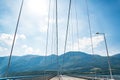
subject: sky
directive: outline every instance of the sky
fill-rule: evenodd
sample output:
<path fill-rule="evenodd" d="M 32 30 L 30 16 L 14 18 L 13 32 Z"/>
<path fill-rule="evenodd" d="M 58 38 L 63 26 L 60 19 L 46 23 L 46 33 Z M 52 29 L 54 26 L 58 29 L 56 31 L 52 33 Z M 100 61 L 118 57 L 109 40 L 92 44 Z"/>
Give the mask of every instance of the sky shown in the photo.
<path fill-rule="evenodd" d="M 49 33 L 48 38 L 48 44 L 47 55 L 56 54 L 56 44 L 55 17 L 55 0 L 44 0 L 24 0 L 24 2 L 22 12 L 20 19 L 18 31 L 13 52 L 13 55 L 19 56 L 26 55 L 45 55 L 46 46 L 46 42 L 47 28 Z M 99 55 L 106 56 L 106 52 L 103 35 L 97 35 L 95 34 L 96 32 L 105 33 L 109 52 L 110 55 L 114 55 L 120 53 L 120 4 L 120 0 L 88 0 L 88 6 L 90 18 L 91 27 L 93 43 L 94 53 Z M 85 52 L 91 54 L 93 54 L 91 50 L 91 42 L 89 28 L 87 14 L 87 10 L 86 1 L 84 0 L 72 0 L 71 6 L 70 23 L 69 22 L 68 38 L 67 42 L 66 51 L 80 51 Z M 14 33 L 20 8 L 20 7 L 22 0 L 1 0 L 0 3 L 0 56 L 9 56 L 13 38 Z M 59 55 L 63 54 L 65 41 L 65 33 L 67 25 L 66 26 L 67 21 L 68 9 L 69 0 L 58 0 L 58 51 Z M 50 4 L 50 10 L 49 29 L 48 26 L 48 20 L 49 2 Z"/>

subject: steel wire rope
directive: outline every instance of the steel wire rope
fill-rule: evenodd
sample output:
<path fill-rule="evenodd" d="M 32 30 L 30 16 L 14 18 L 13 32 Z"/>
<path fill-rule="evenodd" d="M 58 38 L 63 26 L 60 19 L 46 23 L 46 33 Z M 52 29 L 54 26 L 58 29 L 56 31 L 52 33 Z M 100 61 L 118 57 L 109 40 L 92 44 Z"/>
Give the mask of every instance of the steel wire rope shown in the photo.
<path fill-rule="evenodd" d="M 87 12 L 88 18 L 89 28 L 90 32 L 91 42 L 92 46 L 91 44 L 92 48 L 92 52 L 95 60 L 94 52 L 93 41 L 92 35 L 91 24 L 90 18 L 88 5 L 88 1 L 86 0 Z M 111 70 L 110 73 L 111 74 L 112 74 Z M 109 65 L 109 62 L 108 63 Z M 112 77 L 111 78 L 112 80 Z"/>
<path fill-rule="evenodd" d="M 86 2 L 87 14 L 88 23 L 90 36 L 91 44 L 92 53 L 94 56 L 94 54 L 93 41 L 92 31 L 91 24 L 90 15 L 88 5 L 88 1 L 86 0 Z"/>
<path fill-rule="evenodd" d="M 71 8 L 71 15 L 70 16 L 72 20 L 70 20 L 69 24 L 70 22 L 69 26 L 70 24 L 68 31 L 68 39 L 70 35 L 71 42 L 71 44 L 70 47 L 71 45 L 71 50 L 69 51 L 74 51 L 74 23 L 73 16 L 74 18 L 73 14 L 75 13 L 72 13 L 73 7 L 72 5 Z M 70 57 L 70 55 L 73 56 L 75 55 L 73 54 L 69 54 L 68 57 Z M 67 46 L 67 43 L 66 44 Z"/>
<path fill-rule="evenodd" d="M 64 61 L 65 55 L 67 42 L 68 36 L 69 23 L 70 16 L 71 8 L 71 0 L 69 2 L 68 17 L 67 20 L 67 25 L 65 37 L 64 52 L 63 54 L 63 58 L 62 69 L 61 67 L 63 73 Z"/>
<path fill-rule="evenodd" d="M 48 43 L 49 33 L 49 29 L 50 23 L 49 25 L 50 19 L 50 12 L 51 4 L 51 0 L 49 0 L 48 12 L 48 16 L 47 29 L 47 33 L 46 40 L 46 44 L 45 57 L 45 68 L 47 65 L 47 60 L 48 48 Z M 47 79 L 45 75 L 46 74 L 46 70 L 44 70 L 44 79 L 46 80 Z"/>
<path fill-rule="evenodd" d="M 93 57 L 94 60 L 93 61 L 96 59 L 95 56 L 94 51 L 93 42 L 92 29 L 91 24 L 90 15 L 88 3 L 88 0 L 85 0 L 86 4 L 87 14 L 88 23 L 90 36 L 91 45 L 91 49 Z M 95 78 L 96 76 L 96 70 L 95 72 Z M 95 67 L 94 64 L 93 67 Z"/>
<path fill-rule="evenodd" d="M 52 31 L 51 35 L 52 33 L 51 42 L 51 52 L 53 55 L 54 51 L 54 45 L 55 47 L 54 42 L 54 21 L 55 17 L 54 14 L 55 16 L 54 11 L 55 11 L 54 8 L 53 9 L 53 14 L 52 18 L 53 24 L 52 22 L 51 33 Z M 53 58 L 51 54 L 51 65 L 53 61 L 54 56 Z M 55 4 L 53 2 L 53 7 L 56 7 L 55 6 Z"/>
<path fill-rule="evenodd" d="M 77 34 L 78 42 L 78 52 L 80 48 L 79 43 L 80 43 L 79 40 L 79 29 L 78 24 L 79 26 L 78 21 L 78 16 L 77 11 L 76 0 L 75 1 L 74 3 L 75 7 L 75 11 L 76 23 Z"/>
<path fill-rule="evenodd" d="M 6 70 L 6 75 L 5 73 L 6 77 L 8 77 L 9 70 L 11 62 L 12 55 L 14 48 L 14 46 L 15 42 L 18 29 L 19 25 L 19 23 L 20 19 L 23 6 L 24 0 L 22 0 L 22 1 L 19 13 L 17 22 L 14 34 L 11 48 L 10 55 L 8 61 L 7 69 Z"/>
<path fill-rule="evenodd" d="M 57 71 L 57 75 L 59 80 L 60 80 L 60 76 L 59 71 L 60 67 L 59 69 L 60 65 L 59 67 L 59 61 L 58 48 L 58 8 L 57 10 L 58 6 L 58 1 L 56 0 L 56 20 L 55 18 L 56 26 L 56 48 L 57 60 L 57 69 L 58 67 Z"/>
<path fill-rule="evenodd" d="M 78 18 L 76 6 L 76 1 L 74 1 L 74 7 L 73 5 L 74 9 L 75 13 L 74 12 L 76 20 L 76 25 L 77 37 L 77 46 L 78 48 L 77 48 L 79 52 L 79 36 L 78 24 L 78 20 L 77 16 Z M 69 29 L 71 28 L 71 32 L 72 38 L 71 36 L 72 41 L 72 45 L 71 50 L 74 51 L 75 49 L 74 45 L 75 47 L 74 42 L 74 38 L 73 38 L 75 33 L 74 32 L 73 23 L 72 22 L 73 22 L 75 21 L 71 21 L 71 22 L 72 24 L 70 28 Z M 73 17 L 71 12 L 71 19 Z M 74 54 L 70 55 L 73 56 L 74 56 Z M 71 8 L 72 9 L 72 5 Z M 73 10 L 71 10 L 71 11 L 72 11 Z M 70 34 L 70 33 L 69 32 L 69 34 Z"/>
<path fill-rule="evenodd" d="M 74 34 L 73 22 L 72 24 L 73 21 L 71 19 L 71 24 L 72 22 L 71 27 L 71 35 L 72 45 L 71 43 L 72 47 L 72 51 L 74 51 L 74 38 L 73 40 L 74 36 L 73 38 Z M 73 18 L 72 13 L 71 14 L 71 18 Z M 71 9 L 72 11 L 72 6 Z M 70 28 L 69 27 L 69 29 L 70 29 Z"/>

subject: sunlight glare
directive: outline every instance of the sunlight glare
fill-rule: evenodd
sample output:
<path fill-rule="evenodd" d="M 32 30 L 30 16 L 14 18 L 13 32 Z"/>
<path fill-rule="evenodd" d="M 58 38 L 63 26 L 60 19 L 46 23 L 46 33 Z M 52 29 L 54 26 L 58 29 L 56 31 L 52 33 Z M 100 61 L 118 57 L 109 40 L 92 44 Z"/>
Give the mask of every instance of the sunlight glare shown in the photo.
<path fill-rule="evenodd" d="M 28 0 L 27 3 L 26 7 L 27 5 L 27 9 L 31 14 L 36 15 L 47 15 L 48 11 L 48 1 L 46 0 Z"/>

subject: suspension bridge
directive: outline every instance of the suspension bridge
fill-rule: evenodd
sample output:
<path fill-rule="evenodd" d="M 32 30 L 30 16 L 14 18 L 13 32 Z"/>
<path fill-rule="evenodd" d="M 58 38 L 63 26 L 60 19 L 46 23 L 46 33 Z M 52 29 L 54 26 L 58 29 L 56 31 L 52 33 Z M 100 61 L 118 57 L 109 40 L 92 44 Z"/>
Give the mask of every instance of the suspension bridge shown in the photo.
<path fill-rule="evenodd" d="M 44 70 L 43 75 L 35 75 L 21 76 L 17 76 L 9 77 L 9 71 L 11 63 L 12 54 L 14 49 L 14 46 L 15 42 L 18 29 L 19 25 L 20 18 L 24 2 L 24 0 L 22 0 L 22 1 L 19 14 L 18 17 L 18 18 L 15 31 L 13 40 L 11 49 L 9 58 L 7 68 L 5 74 L 5 76 L 1 77 L 0 80 L 116 80 L 113 77 L 111 69 L 111 66 L 109 60 L 109 54 L 108 57 L 108 62 L 110 73 L 110 77 L 108 78 L 109 77 L 93 76 L 86 75 L 80 76 L 81 75 L 76 76 L 71 74 L 72 75 L 63 74 L 64 70 L 64 63 L 65 65 L 64 60 L 65 56 L 63 56 L 63 59 L 61 64 L 60 66 L 59 59 L 57 58 L 58 71 L 57 71 L 53 73 L 47 73 L 47 71 L 45 71 Z M 67 19 L 66 32 L 65 37 L 64 50 L 64 54 L 66 53 L 66 49 L 68 37 L 69 29 L 70 18 L 71 10 L 71 6 L 72 0 L 69 0 L 69 5 Z M 56 53 L 58 57 L 58 26 L 59 26 L 58 23 L 58 5 L 57 0 L 56 0 L 55 7 L 56 5 L 55 9 L 57 10 L 55 10 L 56 18 L 55 17 L 56 26 L 55 31 L 56 31 L 55 35 L 56 39 L 55 44 L 56 42 Z M 89 10 L 87 0 L 85 0 L 86 2 L 87 10 L 87 14 L 89 29 L 91 41 L 91 46 L 92 52 L 94 55 L 93 42 L 92 36 L 91 25 L 89 13 Z M 49 30 L 50 14 L 50 4 L 51 0 L 49 0 L 49 4 L 48 19 L 47 37 L 46 38 L 46 47 L 45 56 L 49 55 L 48 54 L 48 43 L 49 39 L 48 41 Z M 47 65 L 46 58 L 45 59 L 45 65 Z M 77 18 L 77 11 L 76 13 L 76 20 Z M 77 25 L 77 30 L 78 28 L 78 24 Z M 79 34 L 76 35 L 79 37 Z M 79 23 L 77 21 L 75 22 Z M 78 43 L 79 44 L 79 40 Z M 77 46 L 79 47 L 79 45 Z"/>

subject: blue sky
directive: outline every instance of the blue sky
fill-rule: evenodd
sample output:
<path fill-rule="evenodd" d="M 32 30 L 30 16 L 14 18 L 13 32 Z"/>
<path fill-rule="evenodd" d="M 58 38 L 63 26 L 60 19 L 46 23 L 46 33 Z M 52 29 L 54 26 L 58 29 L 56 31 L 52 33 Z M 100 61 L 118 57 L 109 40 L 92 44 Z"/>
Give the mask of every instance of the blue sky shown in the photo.
<path fill-rule="evenodd" d="M 20 22 L 13 54 L 14 55 L 25 55 L 29 54 L 38 55 L 44 55 L 45 53 L 46 38 L 48 18 L 48 8 L 49 0 L 25 0 L 20 20 Z M 98 32 L 106 34 L 107 42 L 109 50 L 110 55 L 114 55 L 115 54 L 120 53 L 120 24 L 120 1 L 118 0 L 88 0 L 89 11 L 92 30 L 93 41 L 94 49 L 95 54 L 103 55 L 105 56 L 106 54 L 105 49 L 104 40 L 102 35 L 97 35 L 94 33 Z M 72 5 L 70 19 L 69 33 L 68 35 L 67 50 L 65 51 L 79 51 L 86 52 L 91 54 L 91 48 L 88 23 L 87 18 L 86 5 L 85 0 L 72 0 Z M 0 56 L 4 56 L 9 55 L 14 32 L 16 24 L 20 6 L 22 0 L 1 0 L 0 3 L 1 7 L 0 8 Z M 63 53 L 64 42 L 65 38 L 65 33 L 67 17 L 68 6 L 69 0 L 58 0 L 58 17 L 59 37 L 59 54 Z M 49 37 L 48 46 L 48 55 L 53 54 L 55 54 L 55 46 L 56 48 L 55 41 L 55 7 L 55 3 L 54 5 L 55 0 L 51 0 L 50 19 Z M 78 30 L 77 29 L 77 22 L 78 20 Z M 78 32 L 79 36 L 77 36 L 77 31 L 79 31 L 80 32 Z M 76 11 L 77 13 L 77 20 L 76 18 Z M 79 49 L 78 46 L 78 41 L 79 43 Z"/>

